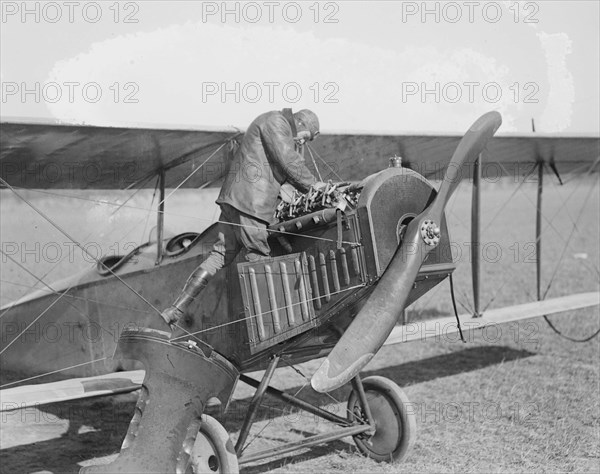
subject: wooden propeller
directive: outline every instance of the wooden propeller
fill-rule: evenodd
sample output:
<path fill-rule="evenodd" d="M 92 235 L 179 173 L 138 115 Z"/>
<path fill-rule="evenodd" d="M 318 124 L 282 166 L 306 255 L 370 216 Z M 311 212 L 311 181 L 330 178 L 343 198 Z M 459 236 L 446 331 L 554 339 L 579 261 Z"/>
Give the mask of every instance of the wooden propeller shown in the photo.
<path fill-rule="evenodd" d="M 435 199 L 423 212 L 409 223 L 401 243 L 388 267 L 365 305 L 357 315 L 331 352 L 312 377 L 311 384 L 317 392 L 326 392 L 336 389 L 351 380 L 369 362 L 382 346 L 400 317 L 416 277 L 422 264 L 430 251 L 436 247 L 440 238 L 440 226 L 446 204 L 462 178 L 460 171 L 464 165 L 470 166 L 477 158 L 501 124 L 502 120 L 499 112 L 489 112 L 482 116 L 473 124 L 459 143 L 446 170 L 445 176 Z"/>

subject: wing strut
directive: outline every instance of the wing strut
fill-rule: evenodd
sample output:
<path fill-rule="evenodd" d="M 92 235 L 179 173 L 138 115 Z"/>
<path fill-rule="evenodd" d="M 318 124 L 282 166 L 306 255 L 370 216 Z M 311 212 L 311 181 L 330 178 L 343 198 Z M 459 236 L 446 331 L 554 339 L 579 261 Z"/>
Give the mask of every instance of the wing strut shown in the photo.
<path fill-rule="evenodd" d="M 159 182 L 159 201 L 157 215 L 157 255 L 155 265 L 159 265 L 162 261 L 163 257 L 163 245 L 162 245 L 164 230 L 164 218 L 165 196 L 165 169 L 161 168 L 158 172 Z"/>
<path fill-rule="evenodd" d="M 537 200 L 536 207 L 536 271 L 537 297 L 538 301 L 542 301 L 541 280 L 541 271 L 542 249 L 542 242 L 541 238 L 542 228 L 542 199 L 543 187 L 544 163 L 541 159 L 537 164 L 538 172 Z"/>
<path fill-rule="evenodd" d="M 473 173 L 472 196 L 471 231 L 471 251 L 472 273 L 473 299 L 474 300 L 473 317 L 481 317 L 480 306 L 480 259 L 481 251 L 480 247 L 481 237 L 481 209 L 480 205 L 481 199 L 481 168 L 482 154 L 480 153 L 474 164 Z"/>

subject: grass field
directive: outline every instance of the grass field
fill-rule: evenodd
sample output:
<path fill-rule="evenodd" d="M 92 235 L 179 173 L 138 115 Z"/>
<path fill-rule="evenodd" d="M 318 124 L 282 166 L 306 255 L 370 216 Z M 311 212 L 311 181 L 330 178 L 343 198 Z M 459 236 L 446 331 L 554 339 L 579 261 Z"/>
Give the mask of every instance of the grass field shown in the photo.
<path fill-rule="evenodd" d="M 600 339 L 577 345 L 557 336 L 541 319 L 501 326 L 498 331 L 478 334 L 466 344 L 446 341 L 424 341 L 385 347 L 367 367 L 364 375 L 383 375 L 396 381 L 406 391 L 417 417 L 417 440 L 412 452 L 404 464 L 379 464 L 361 456 L 349 438 L 282 458 L 243 467 L 245 473 L 282 472 L 356 473 L 429 472 L 600 472 Z M 118 450 L 133 411 L 135 394 L 50 406 L 2 415 L 0 466 L 1 472 L 77 472 L 81 465 L 108 461 Z M 535 237 L 535 184 L 485 184 L 482 218 L 484 249 L 482 304 L 497 307 L 535 300 L 535 255 L 531 253 Z M 548 182 L 544 194 L 545 221 L 543 259 L 544 289 L 552 281 L 546 297 L 598 290 L 599 244 L 599 196 L 596 181 L 574 180 L 560 188 Z M 33 201 L 78 239 L 97 242 L 106 250 L 144 215 L 128 209 L 125 217 L 111 217 L 113 234 L 103 228 L 109 214 L 101 206 L 83 201 L 63 202 L 37 197 Z M 276 403 L 263 408 L 249 438 L 252 449 L 261 449 L 332 428 L 329 424 Z M 469 257 L 470 188 L 465 184 L 456 192 L 447 214 L 459 266 L 455 274 L 458 300 L 467 309 L 471 304 Z M 66 239 L 15 200 L 2 195 L 2 242 L 61 242 Z M 290 369 L 280 369 L 273 384 L 333 410 L 344 413 L 347 387 L 328 395 L 314 394 L 307 380 Z M 562 331 L 574 337 L 584 337 L 600 326 L 598 307 L 551 317 Z M 410 307 L 409 319 L 451 314 L 448 284 L 444 283 Z M 20 268 L 2 261 L 2 304 L 21 294 L 32 281 Z M 221 418 L 232 438 L 236 437 L 252 392 L 239 384 L 230 413 Z M 78 256 L 71 265 L 25 261 L 24 265 L 39 275 L 51 271 L 48 279 L 59 278 L 86 262 Z M 183 194 L 171 208 L 171 212 L 212 217 L 214 209 Z M 176 232 L 205 227 L 206 220 L 187 221 L 184 217 L 170 217 L 166 224 Z M 316 360 L 298 367 L 309 376 L 319 364 Z M 143 222 L 130 234 L 140 241 Z"/>

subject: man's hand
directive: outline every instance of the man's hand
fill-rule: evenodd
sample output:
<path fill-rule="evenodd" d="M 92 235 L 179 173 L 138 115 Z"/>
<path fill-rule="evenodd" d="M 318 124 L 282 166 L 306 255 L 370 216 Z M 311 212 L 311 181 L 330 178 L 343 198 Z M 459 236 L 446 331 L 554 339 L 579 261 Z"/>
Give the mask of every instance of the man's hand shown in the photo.
<path fill-rule="evenodd" d="M 280 189 L 280 193 L 279 195 L 282 201 L 288 203 L 288 204 L 292 202 L 293 196 L 295 192 L 295 189 L 291 184 L 287 183 L 283 183 Z"/>
<path fill-rule="evenodd" d="M 327 189 L 328 185 L 328 183 L 320 181 L 317 181 L 316 183 L 312 185 L 315 190 L 320 191 L 324 191 Z"/>

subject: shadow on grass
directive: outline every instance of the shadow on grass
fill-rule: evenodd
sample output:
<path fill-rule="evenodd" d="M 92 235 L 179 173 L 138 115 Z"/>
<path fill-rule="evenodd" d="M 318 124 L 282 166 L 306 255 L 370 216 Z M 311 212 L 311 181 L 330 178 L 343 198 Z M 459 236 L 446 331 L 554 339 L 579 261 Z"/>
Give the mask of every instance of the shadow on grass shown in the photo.
<path fill-rule="evenodd" d="M 17 446 L 2 450 L 2 467 L 9 472 L 33 472 L 39 470 L 47 470 L 52 472 L 77 473 L 79 469 L 77 462 L 118 453 L 135 405 L 135 394 L 113 398 L 79 401 L 40 407 L 41 418 L 48 424 L 48 420 L 69 420 L 69 430 L 61 437 L 26 445 Z M 475 370 L 503 362 L 529 357 L 534 354 L 524 350 L 516 350 L 502 346 L 472 347 L 455 352 L 372 371 L 362 372 L 363 376 L 378 375 L 390 378 L 403 387 Z M 346 402 L 349 391 L 348 386 L 326 394 L 315 393 L 308 385 L 289 388 L 286 393 L 295 394 L 300 390 L 299 396 L 304 400 L 315 405 L 332 405 L 337 401 Z M 251 399 L 247 398 L 233 401 L 224 417 L 212 412 L 230 433 L 239 430 Z M 273 398 L 265 397 L 265 403 L 258 411 L 256 421 L 263 421 L 282 416 L 301 419 L 297 409 L 290 410 L 290 406 Z M 348 443 L 336 441 L 323 446 L 314 447 L 300 456 L 304 460 L 317 458 L 330 453 L 334 450 L 347 450 Z M 242 471 L 250 473 L 264 472 L 290 463 L 288 457 L 258 465 L 248 466 Z M 6 413 L 8 419 L 18 420 L 18 412 Z M 82 426 L 91 431 L 78 434 Z M 22 416 L 23 423 L 27 423 L 28 418 Z"/>
<path fill-rule="evenodd" d="M 89 459 L 104 456 L 118 452 L 129 424 L 136 403 L 137 393 L 100 399 L 75 401 L 49 405 L 39 407 L 37 411 L 33 408 L 3 413 L 3 429 L 10 430 L 12 425 L 21 430 L 25 424 L 28 432 L 36 430 L 36 423 L 42 432 L 50 425 L 62 423 L 68 419 L 68 428 L 62 436 L 29 444 L 16 446 L 1 450 L 1 472 L 27 473 L 40 471 L 58 473 L 79 473 L 80 466 L 76 463 Z"/>
<path fill-rule="evenodd" d="M 517 350 L 503 346 L 487 346 L 468 348 L 455 352 L 370 371 L 364 371 L 360 374 L 363 378 L 372 375 L 377 375 L 389 378 L 402 387 L 416 384 L 475 370 L 499 363 L 528 357 L 535 354 L 525 350 Z M 298 397 L 314 405 L 322 406 L 327 405 L 331 406 L 335 401 L 346 403 L 350 390 L 349 384 L 341 388 L 325 394 L 318 393 L 312 390 L 307 379 L 306 384 L 293 387 L 286 390 L 287 394 L 295 394 L 300 391 Z M 230 432 L 238 430 L 248 410 L 251 398 L 233 400 L 225 415 L 220 417 L 218 413 L 212 413 L 225 427 Z M 275 417 L 286 416 L 289 420 L 293 420 L 297 409 L 292 412 L 289 405 L 267 395 L 256 416 L 256 421 L 268 420 Z M 273 385 L 277 387 L 277 379 L 275 375 Z"/>

